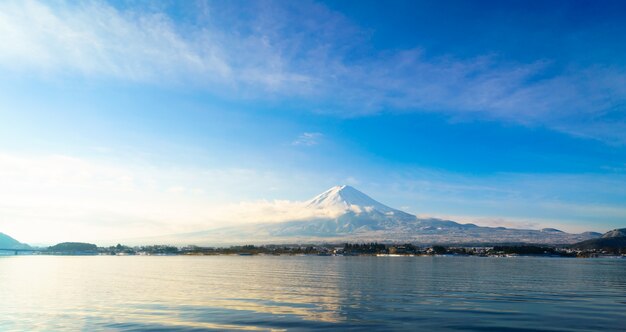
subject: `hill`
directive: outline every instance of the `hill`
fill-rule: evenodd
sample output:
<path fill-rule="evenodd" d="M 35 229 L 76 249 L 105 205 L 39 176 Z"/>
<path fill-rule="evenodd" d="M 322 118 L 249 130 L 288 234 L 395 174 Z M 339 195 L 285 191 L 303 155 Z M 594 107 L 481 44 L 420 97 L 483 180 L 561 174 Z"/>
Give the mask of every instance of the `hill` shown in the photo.
<path fill-rule="evenodd" d="M 626 227 L 621 229 L 615 229 L 608 232 L 604 234 L 599 238 L 586 240 L 572 245 L 572 249 L 588 250 L 592 249 L 601 250 L 607 250 L 611 251 L 619 249 L 626 249 Z"/>
<path fill-rule="evenodd" d="M 93 252 L 97 251 L 97 247 L 95 244 L 76 242 L 63 242 L 65 243 L 60 243 L 56 245 L 49 247 L 48 250 L 54 252 Z"/>
<path fill-rule="evenodd" d="M 0 232 L 0 248 L 5 249 L 28 249 L 31 247 L 26 244 L 21 243 L 15 239 L 5 234 Z"/>
<path fill-rule="evenodd" d="M 626 237 L 626 228 L 621 228 L 623 229 L 615 229 L 610 231 L 606 233 L 601 236 L 603 238 L 609 238 Z"/>

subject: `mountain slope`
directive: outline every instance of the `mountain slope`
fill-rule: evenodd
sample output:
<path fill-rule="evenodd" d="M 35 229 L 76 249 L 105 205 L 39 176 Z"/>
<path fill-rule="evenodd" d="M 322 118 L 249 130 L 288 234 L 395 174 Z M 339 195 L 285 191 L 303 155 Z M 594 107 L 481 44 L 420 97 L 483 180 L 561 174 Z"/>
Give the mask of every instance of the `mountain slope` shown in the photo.
<path fill-rule="evenodd" d="M 405 223 L 415 222 L 415 216 L 389 207 L 378 202 L 361 192 L 349 186 L 336 186 L 313 198 L 305 203 L 305 209 L 326 211 L 330 215 L 337 215 L 333 218 L 320 218 L 282 223 L 264 226 L 269 234 L 273 236 L 334 236 L 345 234 L 357 233 L 395 228 Z"/>
<path fill-rule="evenodd" d="M 20 243 L 20 242 L 9 236 L 5 234 L 0 232 L 0 248 L 5 249 L 26 249 L 30 248 L 28 245 Z"/>
<path fill-rule="evenodd" d="M 399 213 L 405 213 L 398 210 L 393 209 L 374 200 L 365 194 L 348 185 L 344 185 L 342 186 L 335 186 L 306 202 L 306 206 L 309 208 L 318 209 L 341 209 L 348 210 L 352 207 L 367 207 L 369 211 L 376 211 L 380 213 L 390 214 Z"/>
<path fill-rule="evenodd" d="M 209 231 L 187 234 L 181 237 L 192 243 L 240 243 L 244 242 L 269 243 L 382 241 L 389 242 L 438 243 L 513 243 L 517 242 L 530 243 L 572 243 L 597 237 L 601 234 L 589 232 L 580 234 L 570 234 L 551 228 L 539 230 L 509 229 L 502 227 L 482 227 L 472 224 L 462 224 L 452 221 L 433 218 L 421 218 L 390 207 L 376 201 L 367 195 L 350 186 L 336 186 L 303 203 L 302 208 L 308 211 L 305 215 L 318 216 L 299 220 L 294 220 L 275 223 L 263 223 L 232 227 Z"/>
<path fill-rule="evenodd" d="M 593 249 L 609 249 L 609 250 L 622 248 L 626 248 L 626 227 L 621 229 L 615 229 L 608 232 L 604 234 L 599 238 L 591 239 L 574 244 L 571 248 L 578 249 L 586 250 Z"/>
<path fill-rule="evenodd" d="M 608 232 L 602 235 L 602 238 L 609 238 L 622 237 L 626 237 L 626 228 L 621 228 L 623 229 L 615 229 Z"/>

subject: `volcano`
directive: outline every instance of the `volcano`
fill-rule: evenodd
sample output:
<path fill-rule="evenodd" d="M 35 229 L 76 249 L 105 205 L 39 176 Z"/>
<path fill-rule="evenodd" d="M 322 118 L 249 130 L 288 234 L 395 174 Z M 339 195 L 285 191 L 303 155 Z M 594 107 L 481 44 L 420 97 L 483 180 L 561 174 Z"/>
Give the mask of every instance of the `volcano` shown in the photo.
<path fill-rule="evenodd" d="M 300 203 L 301 219 L 278 222 L 250 224 L 185 234 L 179 237 L 180 242 L 210 244 L 229 243 L 233 244 L 244 243 L 301 243 L 324 242 L 407 242 L 429 244 L 437 243 L 446 244 L 501 243 L 523 243 L 568 244 L 599 237 L 601 234 L 590 232 L 572 234 L 549 228 L 539 230 L 498 227 L 483 227 L 468 223 L 463 224 L 454 221 L 436 218 L 419 218 L 414 215 L 393 208 L 379 202 L 353 187 L 346 185 L 333 187 L 307 201 Z"/>

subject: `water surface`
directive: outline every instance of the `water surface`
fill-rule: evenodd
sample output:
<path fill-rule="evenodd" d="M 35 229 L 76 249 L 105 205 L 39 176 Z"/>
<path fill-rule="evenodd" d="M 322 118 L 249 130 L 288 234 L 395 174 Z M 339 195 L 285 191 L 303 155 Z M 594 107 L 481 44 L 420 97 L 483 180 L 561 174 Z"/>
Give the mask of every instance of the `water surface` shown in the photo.
<path fill-rule="evenodd" d="M 626 331 L 626 259 L 494 258 L 462 257 L 329 257 L 265 256 L 136 257 L 0 256 L 0 331 L 58 331 L 62 330 L 107 331 L 304 330 L 318 329 L 331 330 L 551 331 Z"/>

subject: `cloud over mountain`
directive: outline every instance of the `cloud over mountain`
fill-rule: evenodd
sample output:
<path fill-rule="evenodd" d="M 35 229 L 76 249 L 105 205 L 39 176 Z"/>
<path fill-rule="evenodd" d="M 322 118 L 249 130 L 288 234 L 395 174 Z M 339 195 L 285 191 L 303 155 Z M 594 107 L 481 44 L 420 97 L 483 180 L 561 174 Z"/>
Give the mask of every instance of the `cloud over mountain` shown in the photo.
<path fill-rule="evenodd" d="M 178 243 L 211 244 L 274 243 L 294 243 L 358 241 L 435 243 L 571 243 L 600 236 L 595 233 L 570 234 L 551 228 L 545 228 L 540 230 L 516 229 L 501 227 L 481 227 L 474 224 L 461 224 L 453 221 L 433 218 L 421 218 L 387 206 L 374 200 L 351 186 L 344 185 L 333 187 L 300 205 L 301 213 L 295 214 L 300 218 L 278 222 L 266 223 L 260 222 L 199 232 L 176 235 L 169 237 L 143 239 L 143 241 L 170 241 Z"/>

